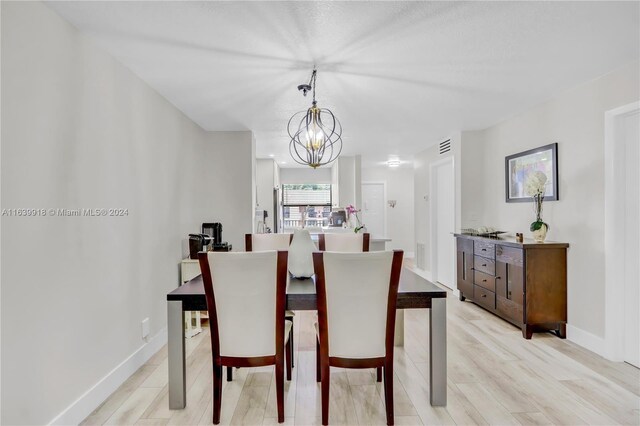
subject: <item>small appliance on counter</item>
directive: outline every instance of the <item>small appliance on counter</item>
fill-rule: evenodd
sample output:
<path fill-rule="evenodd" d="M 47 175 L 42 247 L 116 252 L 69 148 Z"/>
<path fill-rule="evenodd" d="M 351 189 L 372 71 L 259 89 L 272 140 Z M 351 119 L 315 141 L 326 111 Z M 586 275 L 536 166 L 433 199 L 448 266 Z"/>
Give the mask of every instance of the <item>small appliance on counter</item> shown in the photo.
<path fill-rule="evenodd" d="M 333 211 L 330 213 L 329 220 L 329 226 L 332 227 L 342 227 L 343 225 L 346 221 L 346 215 L 344 210 L 340 210 L 338 211 Z"/>
<path fill-rule="evenodd" d="M 202 233 L 207 235 L 212 238 L 211 251 L 232 251 L 232 246 L 228 243 L 222 241 L 222 224 L 217 222 L 215 223 L 202 223 Z"/>
<path fill-rule="evenodd" d="M 198 253 L 202 251 L 207 251 L 209 246 L 213 240 L 211 236 L 204 234 L 189 234 L 189 250 L 191 259 L 198 259 Z"/>

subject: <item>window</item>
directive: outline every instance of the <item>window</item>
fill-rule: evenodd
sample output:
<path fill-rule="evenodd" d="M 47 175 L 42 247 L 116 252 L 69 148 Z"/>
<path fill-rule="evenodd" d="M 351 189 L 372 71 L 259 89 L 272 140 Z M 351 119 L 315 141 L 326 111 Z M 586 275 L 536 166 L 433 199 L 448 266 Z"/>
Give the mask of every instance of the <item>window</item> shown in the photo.
<path fill-rule="evenodd" d="M 284 227 L 289 228 L 302 227 L 304 220 L 304 227 L 317 226 L 319 227 L 328 225 L 329 216 L 331 212 L 331 184 L 283 184 L 283 209 Z"/>

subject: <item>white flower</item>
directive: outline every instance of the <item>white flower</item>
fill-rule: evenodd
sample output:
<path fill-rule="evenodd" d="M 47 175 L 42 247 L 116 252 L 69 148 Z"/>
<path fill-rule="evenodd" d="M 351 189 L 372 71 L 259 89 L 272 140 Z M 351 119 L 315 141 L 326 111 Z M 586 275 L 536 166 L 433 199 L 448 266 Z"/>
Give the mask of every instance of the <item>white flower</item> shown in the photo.
<path fill-rule="evenodd" d="M 546 187 L 547 177 L 542 171 L 537 171 L 528 175 L 525 182 L 525 192 L 530 196 L 534 196 L 540 194 L 544 194 L 546 191 Z"/>

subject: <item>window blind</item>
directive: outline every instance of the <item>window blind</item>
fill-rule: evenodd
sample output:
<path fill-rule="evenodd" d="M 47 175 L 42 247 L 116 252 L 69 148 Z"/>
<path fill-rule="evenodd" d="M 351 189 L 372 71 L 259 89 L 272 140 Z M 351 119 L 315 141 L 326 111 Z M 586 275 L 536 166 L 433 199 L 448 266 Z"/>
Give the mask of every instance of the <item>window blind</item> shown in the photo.
<path fill-rule="evenodd" d="M 331 185 L 327 184 L 297 184 L 285 184 L 283 187 L 283 204 L 286 206 L 314 206 L 331 205 Z"/>

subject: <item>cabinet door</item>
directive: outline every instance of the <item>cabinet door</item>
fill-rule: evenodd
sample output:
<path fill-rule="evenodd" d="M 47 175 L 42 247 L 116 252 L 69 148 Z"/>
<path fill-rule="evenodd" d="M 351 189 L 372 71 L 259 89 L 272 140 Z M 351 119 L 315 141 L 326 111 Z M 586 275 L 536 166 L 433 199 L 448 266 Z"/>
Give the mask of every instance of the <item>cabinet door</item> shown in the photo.
<path fill-rule="evenodd" d="M 457 238 L 457 286 L 459 291 L 472 298 L 473 290 L 473 241 L 465 238 Z"/>
<path fill-rule="evenodd" d="M 522 250 L 509 247 L 498 246 L 496 249 L 496 308 L 500 314 L 505 316 L 518 323 L 523 323 L 523 293 L 524 273 L 522 257 Z"/>

